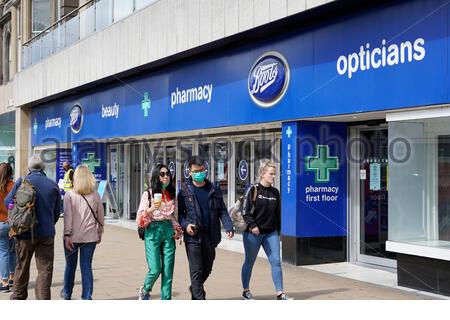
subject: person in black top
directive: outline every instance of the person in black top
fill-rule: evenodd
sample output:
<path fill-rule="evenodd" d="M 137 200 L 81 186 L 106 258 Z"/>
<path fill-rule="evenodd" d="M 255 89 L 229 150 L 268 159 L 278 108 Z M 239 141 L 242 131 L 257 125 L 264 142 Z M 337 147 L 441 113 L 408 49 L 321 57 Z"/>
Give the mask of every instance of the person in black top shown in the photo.
<path fill-rule="evenodd" d="M 244 207 L 243 217 L 248 226 L 243 235 L 243 240 L 245 252 L 245 259 L 242 269 L 241 276 L 243 288 L 242 298 L 246 300 L 253 300 L 253 296 L 250 291 L 249 286 L 253 266 L 258 254 L 260 247 L 262 246 L 267 256 L 271 266 L 272 272 L 272 276 L 278 300 L 289 300 L 291 299 L 284 293 L 280 253 L 281 208 L 280 192 L 272 186 L 274 182 L 276 168 L 275 163 L 269 160 L 262 160 L 259 171 L 261 181 L 256 185 L 251 187 L 247 192 Z"/>
<path fill-rule="evenodd" d="M 222 193 L 218 184 L 213 184 L 206 179 L 206 175 L 204 162 L 198 157 L 193 157 L 189 163 L 190 178 L 185 181 L 178 195 L 178 212 L 179 222 L 184 232 L 184 239 L 189 265 L 191 284 L 189 288 L 193 300 L 202 300 L 206 299 L 206 294 L 204 288 L 204 284 L 211 272 L 215 256 L 215 249 L 221 240 L 221 221 L 229 239 L 234 236 L 233 225 L 224 202 Z"/>

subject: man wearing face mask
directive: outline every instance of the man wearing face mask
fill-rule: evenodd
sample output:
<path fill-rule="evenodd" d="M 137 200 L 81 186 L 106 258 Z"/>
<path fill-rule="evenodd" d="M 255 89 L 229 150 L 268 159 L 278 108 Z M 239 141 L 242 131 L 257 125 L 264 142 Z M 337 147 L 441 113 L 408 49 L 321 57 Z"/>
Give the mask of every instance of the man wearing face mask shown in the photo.
<path fill-rule="evenodd" d="M 221 239 L 221 221 L 225 229 L 229 240 L 234 236 L 233 225 L 224 202 L 222 193 L 218 184 L 213 184 L 206 179 L 205 164 L 199 157 L 195 156 L 189 162 L 190 178 L 185 181 L 178 196 L 178 210 L 179 222 L 183 229 L 184 233 L 184 238 L 189 265 L 191 284 L 189 288 L 193 300 L 202 300 L 206 299 L 206 294 L 204 288 L 204 284 L 211 272 L 215 256 L 215 250 Z"/>

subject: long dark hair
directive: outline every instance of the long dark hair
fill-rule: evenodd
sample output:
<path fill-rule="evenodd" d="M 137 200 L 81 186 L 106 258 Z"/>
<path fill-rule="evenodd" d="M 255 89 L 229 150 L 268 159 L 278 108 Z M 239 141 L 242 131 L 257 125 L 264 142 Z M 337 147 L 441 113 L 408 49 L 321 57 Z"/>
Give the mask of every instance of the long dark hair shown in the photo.
<path fill-rule="evenodd" d="M 0 166 L 0 192 L 6 192 L 6 190 L 8 183 L 11 179 L 11 177 L 13 173 L 12 166 L 8 163 L 1 163 Z"/>
<path fill-rule="evenodd" d="M 162 193 L 162 184 L 159 177 L 159 174 L 162 168 L 165 168 L 168 172 L 170 180 L 170 184 L 164 189 L 168 192 L 171 199 L 175 199 L 175 195 L 176 191 L 174 186 L 174 182 L 170 171 L 165 164 L 158 164 L 153 168 L 150 183 L 149 185 L 151 189 L 153 194 L 158 193 Z"/>

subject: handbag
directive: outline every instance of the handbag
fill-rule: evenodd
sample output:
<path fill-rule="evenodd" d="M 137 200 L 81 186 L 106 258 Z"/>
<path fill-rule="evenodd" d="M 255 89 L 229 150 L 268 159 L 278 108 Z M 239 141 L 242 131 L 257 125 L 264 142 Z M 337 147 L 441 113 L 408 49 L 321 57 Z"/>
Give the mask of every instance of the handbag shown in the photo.
<path fill-rule="evenodd" d="M 145 229 L 147 228 L 143 227 L 138 227 L 137 229 L 138 235 L 141 240 L 145 240 Z M 149 202 L 149 206 L 150 208 L 151 199 L 150 201 L 151 197 L 151 194 L 149 190 L 147 190 Z"/>
<path fill-rule="evenodd" d="M 138 227 L 137 229 L 139 238 L 142 240 L 145 240 L 145 228 L 141 227 Z"/>

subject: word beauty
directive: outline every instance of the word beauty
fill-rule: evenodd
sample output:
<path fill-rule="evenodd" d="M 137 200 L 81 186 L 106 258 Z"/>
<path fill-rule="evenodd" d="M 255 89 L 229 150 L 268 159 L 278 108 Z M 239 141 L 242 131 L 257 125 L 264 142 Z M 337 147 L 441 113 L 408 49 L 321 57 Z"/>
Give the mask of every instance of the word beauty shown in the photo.
<path fill-rule="evenodd" d="M 371 49 L 369 42 L 365 46 L 361 45 L 359 53 L 355 52 L 348 55 L 349 56 L 342 55 L 338 58 L 336 67 L 339 75 L 347 74 L 348 78 L 351 79 L 354 73 L 371 69 L 377 69 L 381 67 L 392 66 L 405 63 L 406 62 L 420 61 L 424 59 L 426 54 L 425 41 L 423 38 L 417 38 L 414 42 L 406 41 L 399 44 L 391 44 L 387 47 L 388 43 L 383 39 L 381 48 L 377 48 Z"/>
<path fill-rule="evenodd" d="M 102 119 L 103 118 L 108 118 L 112 117 L 117 119 L 119 117 L 120 105 L 116 103 L 114 103 L 114 104 L 110 106 L 106 106 L 102 105 L 101 110 Z"/>
<path fill-rule="evenodd" d="M 207 85 L 181 90 L 177 86 L 176 90 L 171 93 L 171 107 L 172 109 L 177 105 L 183 104 L 200 101 L 207 101 L 207 103 L 210 103 L 212 98 L 213 87 L 212 83 Z"/>

